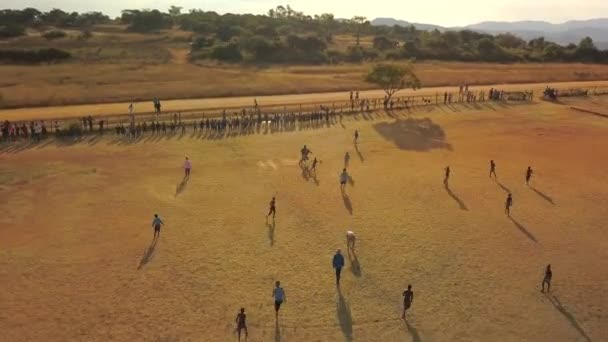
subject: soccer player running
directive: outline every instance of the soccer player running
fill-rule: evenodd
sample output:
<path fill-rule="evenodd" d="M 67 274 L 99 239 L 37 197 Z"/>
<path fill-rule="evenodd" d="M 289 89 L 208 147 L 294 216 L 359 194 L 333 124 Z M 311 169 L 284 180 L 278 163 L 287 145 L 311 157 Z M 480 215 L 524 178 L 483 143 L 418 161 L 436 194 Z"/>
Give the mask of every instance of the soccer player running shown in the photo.
<path fill-rule="evenodd" d="M 241 308 L 239 313 L 237 314 L 236 318 L 238 337 L 239 342 L 241 338 L 241 331 L 243 330 L 245 331 L 245 335 L 246 339 L 248 336 L 248 332 L 246 322 L 246 318 L 245 309 Z"/>
<path fill-rule="evenodd" d="M 278 320 L 279 311 L 281 306 L 283 302 L 286 302 L 286 297 L 285 293 L 283 289 L 280 285 L 280 281 L 276 281 L 274 290 L 273 291 L 272 295 L 275 301 L 275 319 Z"/>
<path fill-rule="evenodd" d="M 505 209 L 505 215 L 506 213 L 509 217 L 510 215 L 510 208 L 512 207 L 513 203 L 512 195 L 509 192 L 507 199 L 506 198 Z"/>
<path fill-rule="evenodd" d="M 526 185 L 530 186 L 529 185 L 529 182 L 532 176 L 533 172 L 533 171 L 529 165 L 526 171 Z"/>
<path fill-rule="evenodd" d="M 318 162 L 317 158 L 315 157 L 312 163 L 312 165 L 310 171 L 316 171 L 316 166 Z"/>
<path fill-rule="evenodd" d="M 550 291 L 550 289 L 552 274 L 551 265 L 549 264 L 546 269 L 544 279 L 543 277 L 542 285 L 541 283 L 542 287 L 541 292 L 544 292 L 544 288 L 546 283 L 547 285 L 547 291 Z"/>
<path fill-rule="evenodd" d="M 402 296 L 404 297 L 403 300 L 404 300 L 403 305 L 403 310 L 402 319 L 406 320 L 406 312 L 411 306 L 413 302 L 414 298 L 414 294 L 412 290 L 411 291 L 412 286 L 410 285 L 409 284 L 407 290 L 404 291 Z"/>
<path fill-rule="evenodd" d="M 356 144 L 358 143 L 359 133 L 358 129 L 356 129 L 354 133 L 354 143 Z"/>
<path fill-rule="evenodd" d="M 340 176 L 340 180 L 341 190 L 343 192 L 345 190 L 346 184 L 349 178 L 349 176 L 346 170 L 346 168 L 344 168 L 343 171 Z"/>
<path fill-rule="evenodd" d="M 152 222 L 152 227 L 154 227 L 154 237 L 152 238 L 156 239 L 160 235 L 161 225 L 164 225 L 164 223 L 157 214 L 154 214 L 154 218 Z"/>
<path fill-rule="evenodd" d="M 311 152 L 312 154 L 312 151 L 308 149 L 306 145 L 304 145 L 304 146 L 301 150 L 301 157 L 300 164 L 302 164 L 308 161 L 308 157 Z"/>
<path fill-rule="evenodd" d="M 490 160 L 490 170 L 489 177 L 491 178 L 493 174 L 495 178 L 497 178 L 495 170 L 496 166 L 494 160 Z"/>
<path fill-rule="evenodd" d="M 269 204 L 269 212 L 267 216 L 267 219 L 272 213 L 274 219 L 276 215 L 276 201 L 275 197 L 273 197 Z"/>

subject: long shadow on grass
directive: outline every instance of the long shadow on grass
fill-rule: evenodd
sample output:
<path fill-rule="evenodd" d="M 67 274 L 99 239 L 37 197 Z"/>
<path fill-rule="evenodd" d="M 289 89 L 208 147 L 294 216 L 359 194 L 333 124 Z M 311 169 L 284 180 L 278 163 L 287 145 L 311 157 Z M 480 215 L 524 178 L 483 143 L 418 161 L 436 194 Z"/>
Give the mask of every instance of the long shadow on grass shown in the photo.
<path fill-rule="evenodd" d="M 176 197 L 182 193 L 186 188 L 188 183 L 189 177 L 184 177 L 180 183 L 176 186 L 176 190 L 175 197 Z"/>
<path fill-rule="evenodd" d="M 555 203 L 553 199 L 549 196 L 540 191 L 533 187 L 530 187 L 532 190 L 542 198 L 553 205 L 555 205 Z"/>
<path fill-rule="evenodd" d="M 393 142 L 396 146 L 403 150 L 426 151 L 434 149 L 446 149 L 451 150 L 451 145 L 445 141 L 446 137 L 444 130 L 439 125 L 435 123 L 429 118 L 420 119 L 416 118 L 407 118 L 403 119 L 398 119 L 390 123 L 384 122 L 378 123 L 373 126 L 376 131 L 386 139 Z"/>
<path fill-rule="evenodd" d="M 518 229 L 523 233 L 530 239 L 536 243 L 538 243 L 537 239 L 522 225 L 510 216 L 509 217 L 509 218 Z"/>
<path fill-rule="evenodd" d="M 359 147 L 358 143 L 355 143 L 355 149 L 359 158 L 360 158 L 361 162 L 364 163 L 364 159 L 363 155 L 360 150 Z"/>
<path fill-rule="evenodd" d="M 344 204 L 345 207 L 348 211 L 351 216 L 353 213 L 353 209 L 352 204 L 349 197 L 344 190 L 343 192 L 342 190 L 342 197 Z"/>
<path fill-rule="evenodd" d="M 467 211 L 469 210 L 468 208 L 462 200 L 455 194 L 452 191 L 447 184 L 446 186 L 445 184 L 445 188 L 448 194 L 458 203 L 461 210 Z"/>
<path fill-rule="evenodd" d="M 362 274 L 361 269 L 360 262 L 359 264 L 358 258 L 355 251 L 349 248 L 348 251 L 348 255 L 351 267 L 350 268 L 352 273 L 357 277 L 361 277 Z"/>
<path fill-rule="evenodd" d="M 570 323 L 581 335 L 587 342 L 591 342 L 592 340 L 578 323 L 573 315 L 569 312 L 563 306 L 559 300 L 556 296 L 550 296 L 546 294 L 550 301 L 553 305 Z"/>
<path fill-rule="evenodd" d="M 137 267 L 138 270 L 145 266 L 151 260 L 155 250 L 156 244 L 158 240 L 157 238 L 154 238 L 151 243 L 149 247 L 145 249 L 139 264 L 138 269 Z"/>
<path fill-rule="evenodd" d="M 500 188 L 507 193 L 512 193 L 510 189 L 504 185 L 499 181 L 495 179 L 495 181 Z"/>
<path fill-rule="evenodd" d="M 411 334 L 413 342 L 421 342 L 421 339 L 416 328 L 413 326 L 406 320 L 405 323 L 409 333 Z"/>
<path fill-rule="evenodd" d="M 274 234 L 275 236 L 275 230 L 276 226 L 274 218 L 273 219 L 272 223 L 268 223 L 267 221 L 266 225 L 268 229 L 268 237 L 270 244 L 270 246 L 273 246 L 275 241 Z"/>
<path fill-rule="evenodd" d="M 275 321 L 275 325 L 274 340 L 276 342 L 281 342 L 282 340 L 280 329 L 280 327 L 278 321 Z"/>
<path fill-rule="evenodd" d="M 350 308 L 348 304 L 343 296 L 341 291 L 338 286 L 338 291 L 337 314 L 338 318 L 342 332 L 344 336 L 345 340 L 349 342 L 353 340 L 352 316 Z"/>

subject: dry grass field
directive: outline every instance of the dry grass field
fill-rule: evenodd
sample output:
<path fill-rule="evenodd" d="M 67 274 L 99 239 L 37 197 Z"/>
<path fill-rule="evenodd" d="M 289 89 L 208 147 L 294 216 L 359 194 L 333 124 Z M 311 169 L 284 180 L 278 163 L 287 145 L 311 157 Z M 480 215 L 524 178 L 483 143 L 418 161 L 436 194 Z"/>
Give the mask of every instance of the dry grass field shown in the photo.
<path fill-rule="evenodd" d="M 54 47 L 70 51 L 74 56 L 73 61 L 63 64 L 32 66 L 0 65 L 0 108 L 7 108 L 78 104 L 122 102 L 148 100 L 152 98 L 173 99 L 212 97 L 311 93 L 375 88 L 362 80 L 372 64 L 313 66 L 235 66 L 208 62 L 188 63 L 190 33 L 175 30 L 149 35 L 126 33 L 118 26 L 97 27 L 91 38 L 86 40 L 77 38 L 82 33 L 68 30 L 69 38 L 47 41 L 37 32 L 32 32 L 26 37 L 0 42 L 0 48 Z M 499 64 L 444 62 L 422 62 L 417 64 L 417 71 L 425 87 L 458 85 L 464 82 L 472 85 L 514 83 L 608 80 L 608 65 L 570 64 Z M 332 49 L 343 49 L 354 44 L 352 36 L 338 36 Z M 371 44 L 371 38 L 367 37 L 362 40 L 364 47 Z"/>
<path fill-rule="evenodd" d="M 0 156 L 0 329 L 3 341 L 235 341 L 233 320 L 239 307 L 246 307 L 252 341 L 608 341 L 608 241 L 607 220 L 608 119 L 573 111 L 561 104 L 537 103 L 517 106 L 439 107 L 426 112 L 360 115 L 329 127 L 211 139 L 192 134 L 163 138 L 146 137 L 134 144 L 108 136 L 66 145 L 52 141 L 22 149 L 2 145 Z M 358 235 L 356 257 L 348 257 L 340 292 L 335 286 L 330 259 L 337 248 L 345 249 L 344 232 L 351 227 Z M 297 164 L 298 150 L 306 143 L 321 161 L 315 179 L 303 174 Z M 275 280 L 281 280 L 287 296 L 278 325 L 274 320 L 271 293 Z M 400 320 L 401 294 L 407 283 L 414 285 L 415 298 L 407 324 Z M 337 184 L 345 151 L 351 154 L 349 169 L 352 179 L 343 197 Z M 152 244 L 151 218 L 157 211 L 166 223 L 158 243 Z M 551 293 L 539 292 L 544 269 L 549 262 L 554 269 Z M 191 156 L 194 166 L 191 180 L 181 187 L 183 155 Z M 277 221 L 264 220 L 270 197 L 277 196 Z M 514 195 L 511 219 L 502 214 L 507 190 Z M 442 186 L 443 168 L 449 164 L 453 170 L 449 190 Z M 529 188 L 524 185 L 524 171 L 529 164 L 537 171 Z M 498 181 L 488 178 L 488 160 L 497 162 Z M 352 142 L 352 132 L 359 128 L 362 136 L 357 149 Z M 599 103 L 608 104 L 608 99 L 594 98 Z"/>

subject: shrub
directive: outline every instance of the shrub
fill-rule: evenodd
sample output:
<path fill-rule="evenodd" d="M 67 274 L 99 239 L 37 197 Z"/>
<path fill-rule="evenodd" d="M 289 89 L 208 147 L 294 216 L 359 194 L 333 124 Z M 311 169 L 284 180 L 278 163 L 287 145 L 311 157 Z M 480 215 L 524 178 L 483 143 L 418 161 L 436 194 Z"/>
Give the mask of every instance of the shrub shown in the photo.
<path fill-rule="evenodd" d="M 81 33 L 78 37 L 78 39 L 82 40 L 86 40 L 90 39 L 93 35 L 91 31 L 89 30 L 85 30 L 81 32 Z"/>
<path fill-rule="evenodd" d="M 238 44 L 232 41 L 231 43 L 224 45 L 217 46 L 212 50 L 211 55 L 212 58 L 222 61 L 231 62 L 240 62 L 243 58 Z"/>
<path fill-rule="evenodd" d="M 194 39 L 192 43 L 192 50 L 200 50 L 200 49 L 213 46 L 215 41 L 213 38 L 209 38 L 202 36 Z"/>
<path fill-rule="evenodd" d="M 9 25 L 0 26 L 0 39 L 6 38 L 10 38 L 22 36 L 25 34 L 25 27 L 24 27 L 20 25 L 12 24 L 7 24 Z"/>
<path fill-rule="evenodd" d="M 42 36 L 43 37 L 48 40 L 60 39 L 63 38 L 67 37 L 67 35 L 64 31 L 56 30 L 52 30 L 54 31 L 49 31 L 44 33 Z"/>
<path fill-rule="evenodd" d="M 0 61 L 18 64 L 26 64 L 49 63 L 64 60 L 71 58 L 71 54 L 63 50 L 51 48 L 47 49 L 30 50 L 8 49 L 0 49 Z"/>

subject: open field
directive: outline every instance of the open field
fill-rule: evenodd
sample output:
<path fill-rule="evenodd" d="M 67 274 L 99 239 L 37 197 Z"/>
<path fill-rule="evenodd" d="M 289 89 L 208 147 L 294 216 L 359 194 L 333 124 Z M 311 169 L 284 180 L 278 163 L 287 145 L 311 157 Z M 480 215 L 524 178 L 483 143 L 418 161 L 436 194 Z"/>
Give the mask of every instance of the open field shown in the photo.
<path fill-rule="evenodd" d="M 78 38 L 80 31 L 68 31 L 69 38 L 49 41 L 41 37 L 39 32 L 32 32 L 26 37 L 0 42 L 0 48 L 29 48 L 54 47 L 71 52 L 74 56 L 73 61 L 63 64 L 32 66 L 0 65 L 0 108 L 9 108 L 137 101 L 147 101 L 155 97 L 163 99 L 180 99 L 237 96 L 254 96 L 341 91 L 356 89 L 371 89 L 375 87 L 362 80 L 371 67 L 371 63 L 318 66 L 235 66 L 208 62 L 188 63 L 190 33 L 176 30 L 146 35 L 121 31 L 124 27 L 107 26 L 96 28 L 92 38 L 85 40 Z M 425 87 L 454 86 L 463 83 L 477 85 L 608 80 L 608 65 L 578 64 L 507 64 L 440 62 L 421 62 L 416 65 L 416 70 Z M 340 50 L 354 44 L 352 36 L 337 36 L 333 48 Z M 364 37 L 361 45 L 368 46 L 371 42 L 371 37 Z"/>
<path fill-rule="evenodd" d="M 247 309 L 251 341 L 603 341 L 608 339 L 608 243 L 605 170 L 608 166 L 608 119 L 573 111 L 566 105 L 539 103 L 518 106 L 434 107 L 430 112 L 360 115 L 323 128 L 209 139 L 202 136 L 146 137 L 134 144 L 108 136 L 68 145 L 52 141 L 18 151 L 3 145 L 0 154 L 0 329 L 3 341 L 235 341 L 233 318 L 241 305 Z M 356 259 L 347 260 L 340 292 L 336 290 L 330 260 L 336 248 L 345 249 L 344 232 L 351 227 L 358 235 Z M 306 143 L 321 161 L 315 180 L 305 176 L 297 165 L 298 151 Z M 278 325 L 274 323 L 271 293 L 275 280 L 281 280 L 287 296 Z M 401 292 L 409 282 L 416 294 L 407 325 L 400 320 Z M 349 170 L 353 180 L 343 197 L 339 192 L 338 177 L 347 150 L 351 155 Z M 166 223 L 158 243 L 151 245 L 151 217 L 157 211 Z M 552 292 L 539 292 L 544 269 L 549 262 L 553 268 Z M 195 165 L 190 181 L 181 186 L 183 155 L 189 155 Z M 275 223 L 265 221 L 268 200 L 276 194 L 278 214 Z M 514 194 L 512 219 L 502 213 L 507 190 Z M 524 171 L 529 164 L 536 170 L 530 189 L 524 185 Z M 453 168 L 449 191 L 441 184 L 444 166 Z M 488 160 L 497 162 L 498 182 L 488 178 Z M 360 128 L 361 141 L 357 149 L 352 142 L 352 132 Z M 600 105 L 608 100 L 593 97 Z"/>

